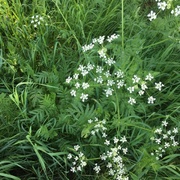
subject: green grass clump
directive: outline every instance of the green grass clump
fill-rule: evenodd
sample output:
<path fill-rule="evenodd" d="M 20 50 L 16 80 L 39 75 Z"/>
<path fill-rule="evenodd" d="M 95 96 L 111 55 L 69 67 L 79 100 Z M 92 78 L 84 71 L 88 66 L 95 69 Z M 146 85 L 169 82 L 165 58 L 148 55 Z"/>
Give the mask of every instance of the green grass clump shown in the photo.
<path fill-rule="evenodd" d="M 164 2 L 133 0 L 127 2 L 123 0 L 71 0 L 67 1 L 49 0 L 39 1 L 35 0 L 31 2 L 26 0 L 0 0 L 0 114 L 0 179 L 28 180 L 39 179 L 54 180 L 58 179 L 66 180 L 115 179 L 120 180 L 131 179 L 135 180 L 142 179 L 179 179 L 180 175 L 179 127 L 180 111 L 180 77 L 179 73 L 180 31 L 180 6 L 177 1 L 166 0 Z"/>

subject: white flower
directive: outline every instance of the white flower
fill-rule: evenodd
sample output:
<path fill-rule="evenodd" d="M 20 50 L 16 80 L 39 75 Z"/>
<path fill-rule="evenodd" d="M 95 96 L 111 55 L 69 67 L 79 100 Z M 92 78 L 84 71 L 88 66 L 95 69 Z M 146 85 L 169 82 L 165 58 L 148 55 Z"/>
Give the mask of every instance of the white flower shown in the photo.
<path fill-rule="evenodd" d="M 106 124 L 106 120 L 104 119 L 100 122 L 102 122 L 102 124 Z"/>
<path fill-rule="evenodd" d="M 158 7 L 158 9 L 160 9 L 164 11 L 167 5 L 167 4 L 164 0 L 163 2 L 159 2 L 157 3 Z"/>
<path fill-rule="evenodd" d="M 113 74 L 115 74 L 117 78 L 123 78 L 124 76 L 124 72 L 120 70 L 118 70 L 118 71 Z"/>
<path fill-rule="evenodd" d="M 174 146 L 174 147 L 178 145 L 179 143 L 175 141 L 173 141 L 172 146 Z"/>
<path fill-rule="evenodd" d="M 82 171 L 82 167 L 80 166 L 78 166 L 77 169 L 77 171 Z"/>
<path fill-rule="evenodd" d="M 141 90 L 138 92 L 140 96 L 144 94 L 144 92 L 145 91 Z"/>
<path fill-rule="evenodd" d="M 127 140 L 125 136 L 123 136 L 120 140 L 122 143 L 127 142 Z"/>
<path fill-rule="evenodd" d="M 110 141 L 109 140 L 105 140 L 104 144 L 108 146 L 109 144 L 110 146 Z"/>
<path fill-rule="evenodd" d="M 162 122 L 162 126 L 165 126 L 165 128 L 168 124 L 169 123 L 165 120 L 163 121 Z"/>
<path fill-rule="evenodd" d="M 113 86 L 113 84 L 115 84 L 114 80 L 108 80 L 107 82 L 107 86 Z"/>
<path fill-rule="evenodd" d="M 171 14 L 174 14 L 176 16 L 180 15 L 180 6 L 178 6 L 173 10 L 172 9 Z"/>
<path fill-rule="evenodd" d="M 94 46 L 94 44 L 90 43 L 92 44 L 82 46 L 83 53 L 84 52 L 85 52 L 92 49 Z"/>
<path fill-rule="evenodd" d="M 178 128 L 176 128 L 178 127 L 174 128 L 172 132 L 175 134 L 179 133 L 178 132 Z"/>
<path fill-rule="evenodd" d="M 96 165 L 98 164 L 96 163 L 94 168 L 92 169 L 97 173 L 99 173 L 101 169 L 100 170 L 100 166 Z"/>
<path fill-rule="evenodd" d="M 87 70 L 90 71 L 94 69 L 94 65 L 90 63 L 88 63 L 87 66 Z"/>
<path fill-rule="evenodd" d="M 40 17 L 39 20 L 43 21 L 43 17 Z"/>
<path fill-rule="evenodd" d="M 74 147 L 75 151 L 78 151 L 80 147 L 79 145 L 75 145 Z"/>
<path fill-rule="evenodd" d="M 101 160 L 106 160 L 107 158 L 107 156 L 103 153 L 104 154 L 100 155 Z"/>
<path fill-rule="evenodd" d="M 79 156 L 80 158 L 84 156 L 85 155 L 81 152 L 80 151 Z"/>
<path fill-rule="evenodd" d="M 99 39 L 98 37 L 97 41 L 99 44 L 103 44 L 105 37 L 106 36 L 99 36 Z"/>
<path fill-rule="evenodd" d="M 129 101 L 127 102 L 132 105 L 136 103 L 136 100 L 135 99 L 130 97 Z"/>
<path fill-rule="evenodd" d="M 85 70 L 81 71 L 81 74 L 84 76 L 88 74 L 88 70 Z"/>
<path fill-rule="evenodd" d="M 175 136 L 170 136 L 170 140 L 174 140 Z"/>
<path fill-rule="evenodd" d="M 145 78 L 145 80 L 147 80 L 151 81 L 154 77 L 149 73 Z"/>
<path fill-rule="evenodd" d="M 77 70 L 82 71 L 85 69 L 85 66 L 81 65 L 80 64 Z"/>
<path fill-rule="evenodd" d="M 101 66 L 97 66 L 96 71 L 96 73 L 102 73 L 103 72 L 103 68 Z"/>
<path fill-rule="evenodd" d="M 89 86 L 89 84 L 84 82 L 82 84 L 82 88 L 85 89 L 87 89 Z"/>
<path fill-rule="evenodd" d="M 148 99 L 148 104 L 153 104 L 156 99 L 157 98 L 155 98 L 152 96 L 151 95 Z"/>
<path fill-rule="evenodd" d="M 143 91 L 147 89 L 149 88 L 145 85 L 147 84 L 141 84 L 141 88 Z"/>
<path fill-rule="evenodd" d="M 80 86 L 81 85 L 77 82 L 75 85 L 76 88 L 78 89 Z"/>
<path fill-rule="evenodd" d="M 154 133 L 161 134 L 162 133 L 162 129 L 160 127 L 158 130 L 157 128 L 154 132 Z"/>
<path fill-rule="evenodd" d="M 168 137 L 168 135 L 167 134 L 163 134 L 163 139 L 167 139 Z"/>
<path fill-rule="evenodd" d="M 166 148 L 170 147 L 170 144 L 167 142 L 166 141 L 164 147 Z"/>
<path fill-rule="evenodd" d="M 89 125 L 90 124 L 94 121 L 90 119 L 88 121 Z"/>
<path fill-rule="evenodd" d="M 111 167 L 109 170 L 109 174 L 110 176 L 114 176 L 115 172 L 115 169 L 114 171 Z"/>
<path fill-rule="evenodd" d="M 66 83 L 70 83 L 72 79 L 70 76 L 66 79 Z"/>
<path fill-rule="evenodd" d="M 112 75 L 110 73 L 109 71 L 110 70 L 106 71 L 104 74 L 107 78 Z"/>
<path fill-rule="evenodd" d="M 140 79 L 137 75 L 134 75 L 133 79 L 132 77 L 133 83 L 138 83 Z"/>
<path fill-rule="evenodd" d="M 107 41 L 110 42 L 114 41 L 113 40 L 118 38 L 120 36 L 116 34 L 112 34 L 112 35 L 107 37 Z"/>
<path fill-rule="evenodd" d="M 134 87 L 128 87 L 127 89 L 130 93 L 134 92 Z"/>
<path fill-rule="evenodd" d="M 88 99 L 88 94 L 86 94 L 82 93 L 80 97 L 80 98 L 82 101 L 83 102 Z"/>
<path fill-rule="evenodd" d="M 115 137 L 114 138 L 113 140 L 115 144 L 118 143 L 119 139 Z"/>
<path fill-rule="evenodd" d="M 73 78 L 77 80 L 79 75 L 80 74 L 75 73 L 73 76 Z"/>
<path fill-rule="evenodd" d="M 171 133 L 171 130 L 168 130 L 167 133 L 169 135 L 171 135 L 172 131 Z"/>
<path fill-rule="evenodd" d="M 70 171 L 74 172 L 72 173 L 76 172 L 76 171 L 75 167 L 71 167 Z"/>
<path fill-rule="evenodd" d="M 123 148 L 122 150 L 124 154 L 127 154 L 128 150 L 127 148 Z"/>
<path fill-rule="evenodd" d="M 69 153 L 67 157 L 67 159 L 71 159 L 72 158 L 72 154 Z"/>
<path fill-rule="evenodd" d="M 107 97 L 111 96 L 113 91 L 115 91 L 111 88 L 109 88 L 105 90 L 106 96 Z"/>
<path fill-rule="evenodd" d="M 98 42 L 97 39 L 98 38 L 93 38 L 92 41 L 95 45 L 96 42 Z"/>
<path fill-rule="evenodd" d="M 155 88 L 159 90 L 160 92 L 161 90 L 161 89 L 164 85 L 163 86 L 162 82 L 158 82 L 160 83 L 155 83 Z"/>
<path fill-rule="evenodd" d="M 96 116 L 94 121 L 97 122 L 98 122 L 98 118 Z"/>
<path fill-rule="evenodd" d="M 112 167 L 112 163 L 108 162 L 107 167 L 107 168 L 111 168 Z"/>
<path fill-rule="evenodd" d="M 107 49 L 103 48 L 102 49 L 98 51 L 98 53 L 101 59 L 102 58 L 106 59 L 106 50 Z"/>
<path fill-rule="evenodd" d="M 83 167 L 84 167 L 88 164 L 84 161 L 83 162 L 82 160 L 80 165 Z"/>
<path fill-rule="evenodd" d="M 97 77 L 97 80 L 95 77 L 94 81 L 96 81 L 98 83 L 102 84 L 103 83 L 103 79 L 102 76 L 98 76 L 100 77 Z"/>
<path fill-rule="evenodd" d="M 76 91 L 75 90 L 71 90 L 71 93 L 70 91 L 71 96 L 75 96 L 74 97 L 76 96 Z"/>
<path fill-rule="evenodd" d="M 111 58 L 109 58 L 104 62 L 110 66 L 116 63 L 115 62 L 112 58 Z"/>
<path fill-rule="evenodd" d="M 117 86 L 118 90 L 119 88 L 124 86 L 125 84 L 124 85 L 124 80 L 117 80 Z"/>
<path fill-rule="evenodd" d="M 103 132 L 102 137 L 106 138 L 107 136 L 107 134 Z"/>
<path fill-rule="evenodd" d="M 155 141 L 158 145 L 159 144 L 161 143 L 161 139 L 159 138 L 158 140 L 156 137 Z"/>
<path fill-rule="evenodd" d="M 151 22 L 154 18 L 155 20 L 157 17 L 156 13 L 151 10 L 151 11 L 147 16 Z"/>

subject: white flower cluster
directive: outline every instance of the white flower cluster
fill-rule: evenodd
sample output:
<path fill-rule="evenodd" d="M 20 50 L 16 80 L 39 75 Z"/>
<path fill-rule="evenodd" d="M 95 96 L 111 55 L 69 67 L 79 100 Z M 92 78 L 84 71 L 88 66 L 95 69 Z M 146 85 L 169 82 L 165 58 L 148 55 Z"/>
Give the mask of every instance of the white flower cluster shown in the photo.
<path fill-rule="evenodd" d="M 170 2 L 170 0 L 166 2 L 164 1 L 159 0 L 155 0 L 157 3 L 157 8 L 160 10 L 164 11 L 166 9 L 170 9 L 172 5 L 172 0 Z M 150 21 L 151 21 L 157 18 L 157 13 L 152 10 L 151 10 L 149 14 L 147 16 Z M 177 8 L 171 10 L 171 15 L 172 13 L 175 17 L 176 16 L 180 15 L 180 6 L 175 7 Z"/>
<path fill-rule="evenodd" d="M 74 154 L 70 153 L 68 154 L 67 157 L 68 160 L 73 160 L 72 165 L 70 171 L 72 171 L 74 173 L 80 171 L 84 170 L 83 169 L 87 164 L 85 155 L 80 151 L 79 152 L 80 147 L 79 145 L 75 145 L 73 150 L 75 153 L 76 154 L 72 153 Z"/>
<path fill-rule="evenodd" d="M 172 9 L 171 14 L 174 14 L 176 16 L 180 15 L 180 6 L 178 6 L 173 10 Z"/>
<path fill-rule="evenodd" d="M 126 174 L 126 169 L 124 164 L 123 161 L 122 155 L 126 155 L 128 151 L 128 149 L 126 148 L 124 148 L 124 143 L 128 142 L 127 141 L 126 137 L 124 136 L 119 139 L 116 137 L 114 137 L 113 142 L 110 142 L 110 141 L 106 140 L 105 143 L 107 144 L 108 148 L 108 150 L 104 153 L 100 155 L 101 160 L 105 162 L 107 170 L 110 177 L 117 180 L 127 180 L 129 179 Z M 94 169 L 96 173 L 99 173 L 101 169 L 101 167 L 97 165 L 97 163 L 96 162 Z M 108 144 L 107 143 L 107 141 L 108 141 Z"/>
<path fill-rule="evenodd" d="M 34 27 L 35 28 L 36 28 L 42 24 L 43 22 L 44 24 L 44 20 L 43 16 L 37 15 L 33 16 L 31 18 L 31 23 Z"/>
<path fill-rule="evenodd" d="M 97 134 L 97 133 L 101 133 L 102 135 L 102 137 L 106 137 L 107 136 L 106 132 L 107 128 L 105 127 L 106 121 L 104 118 L 101 122 L 96 116 L 93 121 L 91 118 L 90 120 L 89 118 L 88 123 L 93 125 L 91 132 L 91 136 L 92 134 L 93 136 Z"/>
<path fill-rule="evenodd" d="M 167 130 L 166 127 L 168 126 L 168 122 L 165 120 L 163 121 L 162 122 L 161 127 L 156 129 L 154 132 L 155 136 L 150 139 L 154 142 L 159 145 L 158 149 L 154 150 L 155 151 L 151 153 L 151 155 L 156 157 L 157 161 L 158 160 L 163 157 L 163 153 L 164 155 L 168 149 L 174 147 L 178 146 L 178 141 L 176 141 L 176 135 L 178 135 L 178 128 L 176 127 L 171 130 Z"/>
<path fill-rule="evenodd" d="M 46 22 L 47 18 L 51 18 L 49 16 L 45 17 L 46 16 L 35 15 L 31 17 L 31 23 L 34 27 L 35 28 L 36 28 L 41 25 L 47 25 L 45 26 L 49 25 L 46 23 L 47 21 Z"/>
<path fill-rule="evenodd" d="M 94 88 L 99 88 L 100 92 L 103 92 L 103 95 L 108 98 L 114 94 L 114 92 L 120 91 L 121 88 L 126 91 L 130 94 L 129 98 L 128 103 L 132 105 L 136 103 L 137 94 L 139 96 L 143 96 L 148 89 L 148 85 L 154 78 L 150 73 L 146 75 L 144 80 L 136 75 L 132 76 L 132 81 L 128 80 L 130 78 L 125 76 L 123 71 L 117 66 L 116 61 L 107 54 L 107 49 L 104 47 L 102 47 L 105 40 L 105 36 L 101 36 L 97 39 L 93 39 L 93 43 L 101 44 L 100 50 L 95 51 L 99 56 L 100 62 L 90 62 L 86 65 L 80 64 L 75 73 L 71 76 L 66 79 L 66 83 L 70 85 L 72 88 L 70 92 L 71 96 L 75 97 L 83 102 L 87 101 L 88 99 L 92 97 L 94 92 Z M 164 86 L 161 81 L 155 84 L 155 89 L 161 91 Z M 153 104 L 156 98 L 148 95 L 147 104 Z M 119 36 L 114 34 L 114 35 L 107 37 L 110 39 L 114 39 Z"/>
<path fill-rule="evenodd" d="M 134 91 L 138 92 L 139 96 L 143 96 L 144 95 L 146 90 L 150 88 L 147 85 L 148 81 L 153 81 L 151 80 L 155 78 L 149 73 L 150 74 L 146 75 L 145 79 L 143 80 L 136 75 L 135 74 L 133 78 L 132 79 L 132 85 L 134 86 L 130 86 L 126 89 L 128 90 L 130 94 L 133 94 Z M 157 82 L 159 83 L 155 83 L 155 87 L 154 88 L 160 91 L 161 91 L 163 86 L 165 85 L 161 83 L 163 82 Z M 156 99 L 156 98 L 152 97 L 154 96 L 149 96 L 147 100 L 148 104 L 153 104 Z M 132 97 L 129 97 L 129 99 L 128 103 L 132 105 L 136 103 L 136 99 Z"/>
<path fill-rule="evenodd" d="M 105 36 L 100 36 L 97 38 L 95 38 L 91 41 L 93 42 L 87 45 L 82 46 L 83 53 L 84 52 L 85 52 L 92 49 L 93 48 L 95 44 L 100 44 L 100 45 L 104 43 L 104 41 L 106 41 L 111 42 L 119 37 L 119 35 L 115 34 L 112 35 L 107 37 L 107 39 L 105 39 Z"/>

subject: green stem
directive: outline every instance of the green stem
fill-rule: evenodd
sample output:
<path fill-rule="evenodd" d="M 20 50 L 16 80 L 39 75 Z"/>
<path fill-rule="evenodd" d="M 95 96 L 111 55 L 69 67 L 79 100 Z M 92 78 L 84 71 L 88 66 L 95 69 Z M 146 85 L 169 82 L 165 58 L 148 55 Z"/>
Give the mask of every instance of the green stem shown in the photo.
<path fill-rule="evenodd" d="M 79 40 L 77 38 L 74 33 L 74 32 L 69 24 L 67 20 L 63 14 L 61 10 L 57 4 L 57 2 L 53 2 L 55 3 L 57 8 L 61 15 L 68 27 L 71 31 L 72 33 L 73 31 L 73 36 L 77 42 L 78 46 L 80 46 Z"/>
<path fill-rule="evenodd" d="M 161 41 L 160 41 L 156 43 L 143 47 L 142 49 L 148 49 L 149 48 L 157 45 L 165 42 L 169 40 L 170 39 L 166 39 Z"/>
<path fill-rule="evenodd" d="M 121 35 L 122 37 L 122 49 L 124 52 L 124 0 L 120 1 L 122 2 L 122 9 L 121 13 L 122 25 L 121 27 L 122 31 Z"/>

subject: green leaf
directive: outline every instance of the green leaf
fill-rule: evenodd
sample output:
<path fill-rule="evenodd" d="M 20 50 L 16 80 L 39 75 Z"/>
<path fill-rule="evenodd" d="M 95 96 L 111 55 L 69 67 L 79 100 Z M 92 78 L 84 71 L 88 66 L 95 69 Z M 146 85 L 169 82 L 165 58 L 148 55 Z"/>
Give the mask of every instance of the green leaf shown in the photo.
<path fill-rule="evenodd" d="M 10 179 L 17 180 L 21 180 L 21 179 L 15 176 L 8 174 L 4 173 L 0 173 L 0 176 Z"/>

